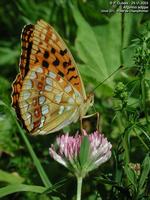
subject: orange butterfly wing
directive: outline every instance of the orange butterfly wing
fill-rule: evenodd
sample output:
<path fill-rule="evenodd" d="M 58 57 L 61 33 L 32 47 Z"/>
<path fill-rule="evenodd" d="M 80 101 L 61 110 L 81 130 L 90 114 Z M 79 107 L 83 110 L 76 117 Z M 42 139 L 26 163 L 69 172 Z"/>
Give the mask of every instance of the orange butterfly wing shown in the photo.
<path fill-rule="evenodd" d="M 36 25 L 28 25 L 23 29 L 22 38 L 22 52 L 20 62 L 20 74 L 16 78 L 13 84 L 12 103 L 13 106 L 16 110 L 18 116 L 22 121 L 26 129 L 34 134 L 44 134 L 47 132 L 53 132 L 59 130 L 65 126 L 78 119 L 80 114 L 79 111 L 79 107 L 83 102 L 86 96 L 83 84 L 73 58 L 70 52 L 59 35 L 55 31 L 51 26 L 42 20 L 39 20 Z M 58 97 L 60 93 L 62 96 Z"/>

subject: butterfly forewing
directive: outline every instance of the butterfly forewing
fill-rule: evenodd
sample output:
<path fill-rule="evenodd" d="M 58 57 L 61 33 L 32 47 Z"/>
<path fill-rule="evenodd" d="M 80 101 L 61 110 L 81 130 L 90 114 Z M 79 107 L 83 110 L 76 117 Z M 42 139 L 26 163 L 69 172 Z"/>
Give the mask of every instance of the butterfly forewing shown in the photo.
<path fill-rule="evenodd" d="M 46 68 L 48 68 L 61 76 L 65 79 L 69 81 L 80 93 L 85 98 L 87 97 L 86 96 L 81 77 L 80 76 L 74 60 L 70 52 L 66 46 L 61 38 L 51 26 L 42 20 L 41 20 L 37 22 L 37 23 L 34 27 L 33 37 L 33 41 L 31 53 L 31 67 L 36 66 L 40 64 L 42 66 Z"/>
<path fill-rule="evenodd" d="M 57 131 L 79 118 L 80 114 L 79 108 L 80 106 L 86 98 L 86 96 L 82 81 L 76 66 L 73 58 L 70 52 L 59 35 L 55 31 L 51 26 L 42 20 L 39 20 L 36 25 L 28 25 L 23 29 L 22 38 L 22 50 L 20 62 L 20 74 L 16 78 L 13 84 L 12 104 L 16 110 L 18 116 L 23 122 L 24 126 L 27 130 L 33 134 L 45 134 Z"/>

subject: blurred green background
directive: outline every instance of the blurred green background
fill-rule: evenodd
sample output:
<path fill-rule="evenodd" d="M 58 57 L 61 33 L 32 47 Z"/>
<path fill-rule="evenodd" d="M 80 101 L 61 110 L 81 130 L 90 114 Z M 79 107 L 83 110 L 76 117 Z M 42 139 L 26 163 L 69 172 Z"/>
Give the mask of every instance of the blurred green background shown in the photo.
<path fill-rule="evenodd" d="M 113 145 L 113 155 L 111 160 L 95 172 L 86 178 L 83 189 L 83 199 L 144 199 L 148 198 L 149 185 L 148 180 L 149 166 L 147 171 L 142 175 L 142 171 L 147 164 L 149 148 L 149 135 L 150 129 L 149 125 L 150 103 L 150 74 L 149 70 L 150 64 L 149 60 L 150 50 L 149 13 L 133 13 L 121 14 L 115 12 L 119 8 L 119 4 L 112 7 L 110 1 L 98 0 L 25 0 L 1 0 L 0 3 L 0 157 L 0 184 L 2 188 L 10 184 L 25 184 L 42 185 L 39 175 L 21 135 L 16 124 L 16 116 L 12 117 L 10 113 L 11 107 L 11 85 L 19 70 L 18 64 L 21 51 L 20 37 L 23 26 L 27 24 L 35 24 L 38 19 L 43 19 L 52 25 L 62 37 L 71 51 L 76 61 L 84 83 L 87 93 L 92 91 L 99 83 L 108 78 L 104 83 L 94 91 L 95 97 L 95 102 L 94 107 L 100 114 L 100 130 L 106 135 Z M 56 184 L 65 177 L 68 181 L 64 184 L 59 184 L 58 191 L 52 195 L 57 199 L 75 199 L 76 184 L 75 181 L 68 171 L 51 159 L 48 153 L 48 148 L 53 141 L 56 135 L 50 135 L 33 137 L 26 135 L 52 183 Z M 51 194 L 40 194 L 28 192 L 17 192 L 7 196 L 3 195 L 3 199 L 32 199 L 51 199 Z M 73 124 L 63 130 L 75 133 L 78 129 L 80 124 Z M 129 166 L 130 163 L 139 163 L 141 167 L 141 174 L 138 176 L 136 170 Z M 105 9 L 113 9 L 114 12 L 108 13 L 101 13 Z M 120 67 L 120 68 L 111 78 L 108 76 Z M 145 166 L 143 163 L 144 158 L 147 159 Z M 88 113 L 93 113 L 93 108 Z M 93 181 L 90 180 L 92 175 Z M 142 180 L 140 176 L 144 176 Z"/>

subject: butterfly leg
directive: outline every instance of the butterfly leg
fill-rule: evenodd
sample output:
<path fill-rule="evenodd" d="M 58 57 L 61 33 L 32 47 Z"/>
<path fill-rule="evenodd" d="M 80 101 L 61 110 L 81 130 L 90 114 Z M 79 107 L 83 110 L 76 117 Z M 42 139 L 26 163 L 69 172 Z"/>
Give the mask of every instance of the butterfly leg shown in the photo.
<path fill-rule="evenodd" d="M 84 128 L 83 127 L 83 120 L 89 118 L 94 117 L 92 116 L 96 116 L 97 120 L 96 125 L 96 130 L 99 130 L 99 113 L 97 112 L 90 115 L 87 115 L 80 118 L 81 130 L 82 133 Z"/>

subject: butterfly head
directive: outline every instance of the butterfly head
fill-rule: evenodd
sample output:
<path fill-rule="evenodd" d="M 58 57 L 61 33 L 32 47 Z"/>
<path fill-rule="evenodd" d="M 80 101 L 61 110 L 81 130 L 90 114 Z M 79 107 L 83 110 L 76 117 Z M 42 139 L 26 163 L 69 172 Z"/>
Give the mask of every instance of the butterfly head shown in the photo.
<path fill-rule="evenodd" d="M 85 100 L 84 99 L 84 104 L 80 106 L 83 106 L 81 108 L 81 112 L 82 114 L 80 115 L 84 116 L 87 112 L 89 108 L 89 107 L 93 106 L 94 102 L 94 94 L 93 93 L 89 93 L 89 94 Z"/>

